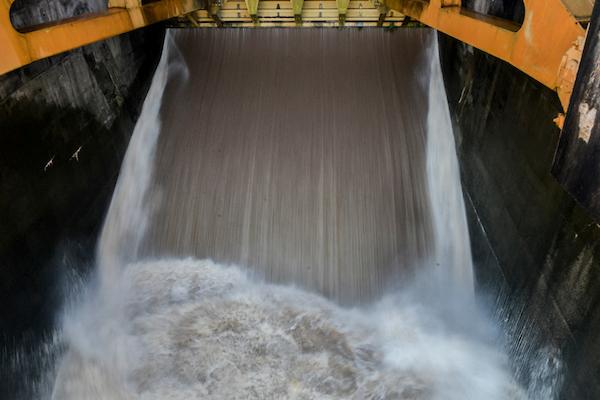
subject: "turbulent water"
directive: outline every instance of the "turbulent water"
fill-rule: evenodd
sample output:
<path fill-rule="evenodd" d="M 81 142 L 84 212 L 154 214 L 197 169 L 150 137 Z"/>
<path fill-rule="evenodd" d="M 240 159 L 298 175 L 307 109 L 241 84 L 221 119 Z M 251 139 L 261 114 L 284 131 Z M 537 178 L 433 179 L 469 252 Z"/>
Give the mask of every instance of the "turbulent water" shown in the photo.
<path fill-rule="evenodd" d="M 55 392 L 55 399 L 186 399 L 203 398 L 228 399 L 412 399 L 416 400 L 517 399 L 518 393 L 505 366 L 505 358 L 481 338 L 485 334 L 472 317 L 466 318 L 450 308 L 438 315 L 429 304 L 416 301 L 414 297 L 390 297 L 364 310 L 344 309 L 319 296 L 297 289 L 251 281 L 241 269 L 221 265 L 208 261 L 168 259 L 129 265 L 124 273 L 122 289 L 128 294 L 122 305 L 124 314 L 121 318 L 106 319 L 91 332 L 88 326 L 76 326 L 75 332 L 67 332 L 77 339 L 63 362 Z M 461 312 L 476 312 L 466 302 Z M 455 318 L 465 324 L 459 328 L 450 320 Z M 80 337 L 82 331 L 91 336 Z"/>
<path fill-rule="evenodd" d="M 98 284 L 87 292 L 81 304 L 65 312 L 63 335 L 67 349 L 58 367 L 51 397 L 56 400 L 87 399 L 323 399 L 506 400 L 523 398 L 508 369 L 506 357 L 494 345 L 495 332 L 474 304 L 469 242 L 453 140 L 434 34 L 427 30 L 405 30 L 391 34 L 381 30 L 206 30 L 169 32 L 164 51 L 127 152 L 98 248 Z"/>

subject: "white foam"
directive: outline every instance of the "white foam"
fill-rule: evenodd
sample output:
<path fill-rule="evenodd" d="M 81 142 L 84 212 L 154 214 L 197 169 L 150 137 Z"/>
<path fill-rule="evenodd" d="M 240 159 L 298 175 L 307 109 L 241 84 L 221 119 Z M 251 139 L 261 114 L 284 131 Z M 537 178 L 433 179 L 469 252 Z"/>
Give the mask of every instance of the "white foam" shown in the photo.
<path fill-rule="evenodd" d="M 367 309 L 344 309 L 317 295 L 293 288 L 251 281 L 240 269 L 192 259 L 178 260 L 174 259 L 136 263 L 125 268 L 122 288 L 127 295 L 120 311 L 124 319 L 104 319 L 101 329 L 85 330 L 90 341 L 84 344 L 73 342 L 55 392 L 55 399 L 188 399 L 192 398 L 235 399 L 297 398 L 308 399 L 347 399 L 386 398 L 449 400 L 483 399 L 498 400 L 520 398 L 507 367 L 505 357 L 490 344 L 468 332 L 463 332 L 437 316 L 431 306 L 410 297 L 390 297 Z M 95 343 L 98 351 L 88 351 Z"/>

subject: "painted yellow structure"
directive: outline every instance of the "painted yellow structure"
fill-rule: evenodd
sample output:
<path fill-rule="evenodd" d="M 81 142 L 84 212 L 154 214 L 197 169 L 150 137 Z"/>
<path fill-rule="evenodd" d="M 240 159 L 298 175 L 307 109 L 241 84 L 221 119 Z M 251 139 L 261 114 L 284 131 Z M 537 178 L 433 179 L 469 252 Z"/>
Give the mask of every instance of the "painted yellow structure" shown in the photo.
<path fill-rule="evenodd" d="M 519 26 L 507 21 L 466 11 L 461 8 L 458 0 L 431 0 L 427 2 L 420 0 L 384 0 L 386 5 L 418 20 L 423 23 L 499 58 L 511 64 L 546 86 L 557 91 L 564 109 L 567 109 L 579 63 L 585 31 L 574 16 L 569 12 L 561 0 L 524 0 L 525 14 L 523 25 Z"/>
<path fill-rule="evenodd" d="M 10 20 L 10 8 L 13 3 L 9 0 L 0 0 L 0 75 L 38 60 L 72 49 L 149 25 L 167 19 L 188 13 L 201 8 L 201 3 L 197 0 L 162 0 L 145 5 L 131 0 L 111 0 L 107 13 L 63 21 L 56 24 L 40 26 L 27 32 L 21 33 L 14 29 Z"/>
<path fill-rule="evenodd" d="M 413 19 L 465 42 L 513 65 L 546 86 L 556 91 L 565 110 L 568 105 L 580 59 L 586 31 L 565 5 L 576 0 L 524 0 L 525 16 L 522 27 L 512 22 L 467 11 L 461 8 L 461 0 L 239 0 L 209 0 L 205 3 L 198 0 L 158 0 L 143 6 L 139 0 L 109 0 L 108 11 L 104 14 L 64 21 L 53 25 L 38 27 L 26 33 L 17 32 L 12 26 L 9 14 L 12 0 L 0 0 L 0 75 L 37 60 L 170 18 L 180 17 L 179 22 L 193 27 L 242 26 L 264 27 L 273 26 L 382 26 L 399 25 Z"/>

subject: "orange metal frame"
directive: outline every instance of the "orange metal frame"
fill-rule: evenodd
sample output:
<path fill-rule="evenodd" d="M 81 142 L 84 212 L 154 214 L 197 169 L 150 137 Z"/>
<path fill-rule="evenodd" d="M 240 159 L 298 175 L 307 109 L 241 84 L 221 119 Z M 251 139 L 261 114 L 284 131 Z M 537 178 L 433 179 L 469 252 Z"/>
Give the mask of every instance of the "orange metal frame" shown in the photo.
<path fill-rule="evenodd" d="M 525 16 L 522 26 L 495 18 L 466 11 L 460 7 L 460 0 L 384 0 L 387 7 L 405 14 L 429 26 L 486 52 L 511 64 L 551 89 L 556 90 L 565 110 L 567 109 L 578 67 L 585 31 L 560 0 L 524 0 Z"/>
<path fill-rule="evenodd" d="M 202 4 L 196 0 L 162 0 L 142 6 L 111 8 L 105 13 L 64 21 L 51 25 L 40 26 L 29 32 L 21 33 L 15 30 L 10 20 L 10 7 L 12 3 L 10 0 L 0 0 L 0 75 L 35 61 L 95 42 L 104 39 L 112 37 L 156 22 L 185 14 L 201 8 Z"/>
<path fill-rule="evenodd" d="M 579 63 L 585 35 L 585 31 L 560 0 L 525 0 L 525 17 L 522 26 L 503 20 L 462 10 L 460 0 L 382 0 L 388 8 L 397 11 L 508 62 L 551 89 L 556 90 L 565 110 L 567 109 Z M 141 0 L 109 0 L 109 10 L 103 14 L 59 22 L 53 25 L 40 27 L 27 33 L 21 33 L 15 30 L 10 21 L 10 7 L 13 0 L 0 0 L 0 74 L 16 69 L 31 62 L 170 18 L 186 14 L 203 7 L 199 0 L 158 0 L 142 7 Z"/>

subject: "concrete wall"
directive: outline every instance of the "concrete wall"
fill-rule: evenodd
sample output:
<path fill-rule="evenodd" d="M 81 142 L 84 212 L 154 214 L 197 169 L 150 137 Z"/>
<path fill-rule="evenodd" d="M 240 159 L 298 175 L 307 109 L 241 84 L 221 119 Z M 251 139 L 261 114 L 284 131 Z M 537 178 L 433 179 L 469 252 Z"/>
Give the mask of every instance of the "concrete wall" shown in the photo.
<path fill-rule="evenodd" d="M 514 366 L 520 379 L 534 391 L 540 392 L 539 387 L 550 387 L 563 381 L 560 399 L 600 399 L 600 232 L 600 228 L 571 198 L 549 174 L 559 134 L 552 120 L 561 109 L 556 94 L 506 64 L 443 35 L 440 39 L 442 61 L 455 133 L 470 227 L 480 295 L 486 300 L 503 326 Z M 552 398 L 549 393 L 539 398 Z"/>
<path fill-rule="evenodd" d="M 22 385 L 30 389 L 37 372 L 35 362 L 14 363 L 15 352 L 20 352 L 21 360 L 39 360 L 28 355 L 39 350 L 39 342 L 52 331 L 60 307 L 74 281 L 85 279 L 94 255 L 96 239 L 116 181 L 122 158 L 160 53 L 164 30 L 158 26 L 138 31 L 38 62 L 0 78 L 0 366 L 0 399 L 31 398 L 30 393 L 17 394 Z"/>
<path fill-rule="evenodd" d="M 17 0 L 12 4 L 10 16 L 12 24 L 18 29 L 53 22 L 72 17 L 93 13 L 101 12 L 107 9 L 108 0 Z"/>

